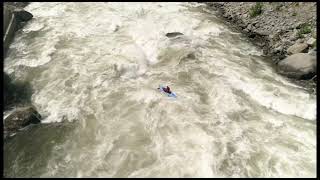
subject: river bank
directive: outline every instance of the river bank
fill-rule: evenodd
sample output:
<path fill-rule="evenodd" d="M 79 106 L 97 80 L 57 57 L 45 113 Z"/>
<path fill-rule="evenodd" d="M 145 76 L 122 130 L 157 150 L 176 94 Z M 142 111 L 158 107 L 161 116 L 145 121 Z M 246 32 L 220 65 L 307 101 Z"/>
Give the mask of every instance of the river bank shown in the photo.
<path fill-rule="evenodd" d="M 23 28 L 24 25 L 33 18 L 32 14 L 24 10 L 23 8 L 29 4 L 29 2 L 16 2 L 18 3 L 10 2 L 5 2 L 3 8 L 4 21 L 3 26 L 3 31 L 4 57 L 6 56 L 8 48 L 12 41 L 15 35 L 15 32 Z"/>
<path fill-rule="evenodd" d="M 3 95 L 4 99 L 4 103 L 3 110 L 7 113 L 4 116 L 4 120 L 3 139 L 5 140 L 10 137 L 14 135 L 22 129 L 32 124 L 40 123 L 41 119 L 41 116 L 31 102 L 32 88 L 29 82 L 23 81 L 16 81 L 5 72 L 4 71 L 3 77 L 4 82 Z M 4 17 L 3 36 L 4 47 L 3 45 L 4 58 L 6 57 L 8 49 L 14 38 L 17 31 L 21 30 L 25 24 L 33 18 L 33 15 L 22 8 L 26 7 L 30 2 L 6 2 L 3 7 L 4 9 L 3 13 Z"/>
<path fill-rule="evenodd" d="M 268 3 L 241 2 L 208 2 L 207 4 L 209 8 L 218 12 L 218 16 L 222 17 L 227 23 L 243 33 L 257 45 L 263 49 L 263 53 L 271 59 L 276 66 L 279 73 L 293 79 L 302 80 L 313 80 L 313 84 L 306 83 L 315 88 L 316 76 L 316 3 L 295 3 L 291 2 L 285 3 L 276 2 Z"/>

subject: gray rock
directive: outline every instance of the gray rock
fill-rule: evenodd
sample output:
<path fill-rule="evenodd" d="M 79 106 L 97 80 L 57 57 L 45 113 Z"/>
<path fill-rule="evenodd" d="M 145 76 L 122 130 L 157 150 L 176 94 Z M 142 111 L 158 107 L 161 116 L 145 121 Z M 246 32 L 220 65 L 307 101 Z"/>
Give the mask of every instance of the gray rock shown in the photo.
<path fill-rule="evenodd" d="M 302 79 L 309 79 L 313 77 L 316 73 L 316 57 L 310 55 L 306 53 L 299 53 L 290 56 L 286 58 L 278 63 L 278 69 L 279 73 L 289 77 L 291 78 Z"/>
<path fill-rule="evenodd" d="M 281 45 L 277 47 L 272 51 L 276 53 L 278 52 L 282 52 L 284 48 L 283 45 Z"/>
<path fill-rule="evenodd" d="M 310 47 L 311 46 L 316 42 L 316 39 L 312 37 L 307 41 L 307 43 Z"/>
<path fill-rule="evenodd" d="M 277 42 L 274 46 L 275 48 L 279 47 L 282 43 L 281 42 Z"/>
<path fill-rule="evenodd" d="M 167 33 L 166 36 L 170 38 L 173 37 L 180 36 L 181 35 L 185 35 L 183 33 L 177 32 L 170 32 L 172 33 Z"/>
<path fill-rule="evenodd" d="M 292 41 L 298 40 L 297 39 L 297 31 L 295 28 L 289 39 Z"/>
<path fill-rule="evenodd" d="M 32 124 L 36 124 L 40 123 L 41 119 L 41 118 L 40 114 L 36 111 L 34 107 L 30 106 L 27 106 L 25 107 L 20 108 L 22 107 L 16 109 L 12 112 L 6 117 L 5 118 L 3 122 L 4 124 L 3 132 L 4 136 L 3 135 L 4 140 L 5 140 L 10 137 L 17 133 L 20 129 L 24 128 Z"/>
<path fill-rule="evenodd" d="M 270 34 L 269 37 L 271 39 L 274 41 L 276 41 L 280 40 L 280 31 L 276 31 L 276 33 Z"/>
<path fill-rule="evenodd" d="M 241 23 L 240 25 L 239 23 L 239 28 L 240 26 L 243 30 L 244 29 L 248 26 L 245 25 L 245 23 Z"/>
<path fill-rule="evenodd" d="M 15 9 L 14 12 L 15 16 L 19 19 L 18 20 L 25 22 L 23 21 L 28 21 L 32 19 L 33 17 L 34 16 L 30 13 L 22 9 Z"/>
<path fill-rule="evenodd" d="M 6 3 L 3 7 L 3 21 L 4 19 L 3 28 L 3 32 L 4 38 L 3 36 L 3 41 L 4 49 L 3 47 L 4 56 L 5 58 L 6 54 L 7 50 L 14 37 L 15 32 L 19 29 L 22 28 L 26 21 L 30 20 L 33 16 L 32 14 L 28 12 L 11 5 L 6 5 Z"/>
<path fill-rule="evenodd" d="M 272 32 L 270 32 L 266 30 L 257 30 L 256 33 L 263 36 L 267 36 Z"/>
<path fill-rule="evenodd" d="M 314 49 L 310 49 L 308 53 L 309 55 L 316 56 L 317 55 L 316 48 L 312 48 Z"/>
<path fill-rule="evenodd" d="M 300 28 L 302 24 L 305 24 L 302 22 L 299 22 L 295 23 L 294 27 L 298 29 Z"/>
<path fill-rule="evenodd" d="M 6 117 L 5 118 L 3 122 L 4 122 L 4 127 L 3 132 L 4 136 L 3 137 L 5 141 L 8 137 L 15 135 L 14 134 L 16 133 L 21 129 L 31 124 L 35 124 L 40 123 L 41 119 L 41 117 L 39 113 L 31 106 L 26 106 L 28 107 L 18 108 L 16 109 L 12 112 Z"/>
<path fill-rule="evenodd" d="M 26 106 L 28 107 L 18 108 L 16 109 L 9 115 L 4 119 L 4 129 L 8 132 L 15 132 L 22 128 L 27 126 L 31 124 L 35 124 L 40 123 L 41 116 L 40 115 L 35 109 L 35 108 L 31 106 Z"/>
<path fill-rule="evenodd" d="M 309 46 L 305 43 L 297 43 L 289 47 L 287 51 L 289 55 L 292 54 L 300 53 L 305 52 L 306 54 L 308 47 Z"/>
<path fill-rule="evenodd" d="M 252 22 L 253 27 L 254 26 L 260 21 L 255 20 L 257 21 Z"/>
<path fill-rule="evenodd" d="M 298 38 L 297 43 L 303 43 L 305 41 L 303 39 L 299 39 Z"/>

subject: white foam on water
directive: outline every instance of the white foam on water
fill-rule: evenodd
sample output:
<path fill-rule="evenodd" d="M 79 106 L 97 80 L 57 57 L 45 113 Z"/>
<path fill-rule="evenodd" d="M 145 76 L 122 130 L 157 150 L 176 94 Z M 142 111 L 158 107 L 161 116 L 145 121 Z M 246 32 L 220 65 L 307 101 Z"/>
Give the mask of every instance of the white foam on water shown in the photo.
<path fill-rule="evenodd" d="M 5 59 L 5 71 L 33 77 L 31 82 L 33 89 L 32 102 L 44 118 L 43 123 L 59 122 L 64 120 L 75 121 L 80 124 L 53 153 L 48 159 L 44 172 L 32 176 L 51 177 L 293 177 L 309 177 L 315 175 L 315 137 L 316 102 L 315 97 L 275 73 L 269 65 L 262 62 L 261 51 L 249 43 L 240 41 L 240 35 L 224 26 L 208 19 L 199 9 L 201 5 L 184 3 L 163 3 L 70 2 L 66 3 L 32 3 L 25 8 L 35 16 L 25 27 L 24 32 L 18 35 L 10 48 L 14 52 Z M 179 97 L 174 100 L 162 94 L 156 89 L 160 83 L 168 85 Z M 182 36 L 171 38 L 166 37 L 166 33 L 181 32 Z M 15 73 L 20 65 L 31 67 Z M 26 171 L 25 177 L 31 176 Z M 45 158 L 39 155 L 35 158 Z"/>

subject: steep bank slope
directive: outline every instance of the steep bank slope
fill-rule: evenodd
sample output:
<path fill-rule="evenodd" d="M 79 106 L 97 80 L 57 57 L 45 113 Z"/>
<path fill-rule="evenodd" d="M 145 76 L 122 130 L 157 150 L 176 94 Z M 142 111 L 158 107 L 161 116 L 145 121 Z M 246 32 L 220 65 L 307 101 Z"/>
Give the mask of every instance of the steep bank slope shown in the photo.
<path fill-rule="evenodd" d="M 302 55 L 307 59 L 311 59 L 311 64 L 301 63 L 294 70 L 294 75 L 292 77 L 296 79 L 310 79 L 315 77 L 316 73 L 315 69 L 316 65 L 315 58 L 310 57 L 316 55 L 316 3 L 311 2 L 303 3 L 298 3 L 290 2 L 286 3 L 278 2 L 267 3 L 235 2 L 208 2 L 207 5 L 212 8 L 219 11 L 221 16 L 225 18 L 228 22 L 234 25 L 243 32 L 259 46 L 263 49 L 265 55 L 271 56 L 274 63 L 277 64 L 282 60 L 293 54 L 302 53 L 309 53 Z M 282 69 L 282 66 L 278 66 L 281 73 L 290 77 L 291 72 L 288 72 L 291 67 Z M 302 69 L 306 69 L 306 64 L 310 70 L 306 72 L 301 72 Z M 288 64 L 292 65 L 293 61 Z"/>

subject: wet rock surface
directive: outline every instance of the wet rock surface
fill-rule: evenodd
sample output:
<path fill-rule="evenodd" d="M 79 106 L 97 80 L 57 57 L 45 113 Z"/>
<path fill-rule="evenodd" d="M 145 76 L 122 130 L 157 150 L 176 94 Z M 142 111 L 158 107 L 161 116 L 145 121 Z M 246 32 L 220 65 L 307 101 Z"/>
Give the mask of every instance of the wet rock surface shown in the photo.
<path fill-rule="evenodd" d="M 172 33 L 167 33 L 166 36 L 170 38 L 183 35 L 183 33 L 177 32 L 170 32 Z"/>
<path fill-rule="evenodd" d="M 14 37 L 15 32 L 22 28 L 26 23 L 28 21 L 32 19 L 33 15 L 22 8 L 29 4 L 29 2 L 5 2 L 3 8 L 3 31 L 4 57 L 6 55 L 8 48 Z"/>
<path fill-rule="evenodd" d="M 41 116 L 33 106 L 29 106 L 25 107 L 22 107 L 14 109 L 8 116 L 4 118 L 4 137 L 5 139 L 10 136 L 17 132 L 18 130 L 27 126 L 31 124 L 36 124 L 41 122 Z"/>

